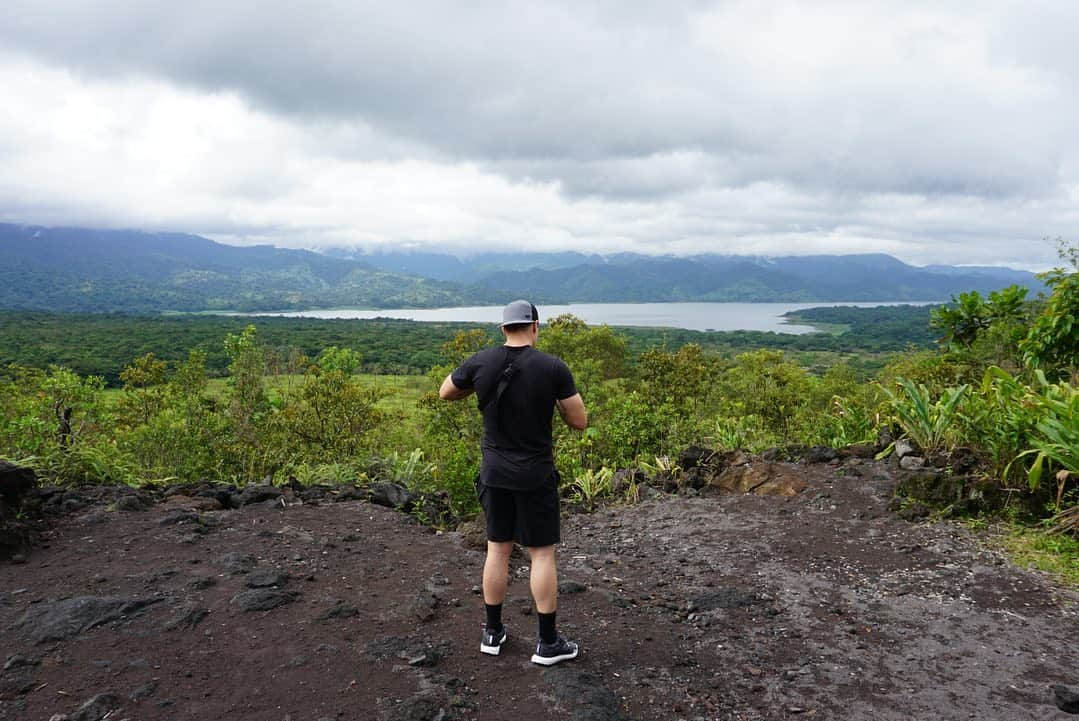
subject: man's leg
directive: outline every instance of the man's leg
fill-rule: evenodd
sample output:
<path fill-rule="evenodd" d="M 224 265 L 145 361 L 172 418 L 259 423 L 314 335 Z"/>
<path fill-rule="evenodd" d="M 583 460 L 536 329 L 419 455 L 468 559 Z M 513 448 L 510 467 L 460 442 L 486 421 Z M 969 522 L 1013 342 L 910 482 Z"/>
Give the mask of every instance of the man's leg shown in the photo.
<path fill-rule="evenodd" d="M 532 658 L 532 662 L 544 665 L 550 665 L 578 657 L 578 644 L 566 640 L 559 636 L 556 625 L 557 591 L 557 571 L 554 545 L 529 548 L 531 564 L 530 584 L 536 607 L 540 641 Z"/>
<path fill-rule="evenodd" d="M 513 541 L 503 542 L 488 541 L 486 558 L 483 570 L 483 594 L 485 604 L 492 606 L 501 605 L 505 600 L 508 582 L 508 566 L 513 547 Z"/>
<path fill-rule="evenodd" d="M 544 614 L 550 614 L 555 613 L 557 606 L 557 571 L 554 544 L 549 546 L 528 548 L 531 561 L 530 582 L 531 590 L 536 606 L 537 613 Z"/>
<path fill-rule="evenodd" d="M 500 542 L 488 541 L 488 549 L 483 571 L 483 591 L 486 620 L 480 648 L 481 653 L 492 655 L 499 655 L 502 645 L 506 642 L 507 635 L 502 619 L 502 609 L 506 594 L 508 579 L 508 565 L 514 542 Z"/>

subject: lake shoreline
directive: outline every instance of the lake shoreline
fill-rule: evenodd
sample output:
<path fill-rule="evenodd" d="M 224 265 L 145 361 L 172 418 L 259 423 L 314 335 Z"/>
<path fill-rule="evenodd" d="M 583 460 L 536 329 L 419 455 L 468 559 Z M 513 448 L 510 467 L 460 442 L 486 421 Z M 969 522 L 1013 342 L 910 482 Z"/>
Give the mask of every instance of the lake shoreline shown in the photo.
<path fill-rule="evenodd" d="M 830 331 L 806 321 L 799 322 L 793 316 L 809 308 L 836 307 L 923 306 L 937 304 L 942 301 L 870 301 L 862 302 L 735 303 L 731 302 L 702 303 L 601 303 L 555 304 L 540 307 L 541 323 L 563 314 L 570 313 L 591 325 L 689 330 L 706 332 L 758 331 L 797 335 Z M 444 308 L 392 308 L 366 309 L 350 308 L 218 313 L 231 316 L 333 319 L 392 319 L 422 322 L 451 322 L 498 325 L 502 306 L 461 306 Z"/>

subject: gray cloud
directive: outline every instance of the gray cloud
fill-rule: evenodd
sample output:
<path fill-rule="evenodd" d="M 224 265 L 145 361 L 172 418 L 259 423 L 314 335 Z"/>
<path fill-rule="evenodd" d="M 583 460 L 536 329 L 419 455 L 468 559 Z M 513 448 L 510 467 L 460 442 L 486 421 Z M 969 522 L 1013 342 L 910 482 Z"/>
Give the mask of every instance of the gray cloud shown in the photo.
<path fill-rule="evenodd" d="M 1071 221 L 1079 176 L 1079 142 L 1074 135 L 1079 67 L 1071 38 L 1079 13 L 1067 0 L 1029 4 L 944 2 L 912 9 L 908 2 L 667 2 L 407 3 L 335 2 L 318 4 L 176 2 L 86 3 L 76 0 L 7 0 L 0 49 L 73 74 L 76 81 L 90 84 L 161 83 L 197 95 L 237 96 L 251 111 L 288 126 L 251 147 L 261 173 L 223 172 L 216 189 L 231 211 L 188 199 L 173 212 L 129 213 L 140 224 L 191 218 L 190 225 L 225 235 L 264 234 L 292 243 L 297 232 L 317 244 L 324 235 L 362 242 L 499 243 L 512 221 L 449 197 L 423 206 L 454 227 L 441 234 L 394 216 L 378 227 L 358 225 L 356 217 L 316 222 L 309 197 L 328 189 L 305 187 L 313 163 L 339 182 L 367 183 L 339 163 L 419 163 L 471 169 L 542 195 L 521 231 L 543 233 L 538 216 L 552 213 L 548 186 L 566 203 L 549 238 L 590 239 L 599 245 L 697 249 L 706 244 L 768 248 L 801 236 L 842 247 L 868 241 L 932 258 L 950 245 L 981 239 L 1013 257 L 1016 239 L 1057 233 Z M 261 155 L 274 141 L 305 161 L 269 163 Z M 280 204 L 293 215 L 266 218 L 250 203 Z M 48 204 L 25 196 L 19 211 L 7 195 L 7 216 Z M 467 172 L 488 193 L 518 195 Z M 103 217 L 120 213 L 83 200 Z M 79 209 L 55 213 L 86 217 Z"/>

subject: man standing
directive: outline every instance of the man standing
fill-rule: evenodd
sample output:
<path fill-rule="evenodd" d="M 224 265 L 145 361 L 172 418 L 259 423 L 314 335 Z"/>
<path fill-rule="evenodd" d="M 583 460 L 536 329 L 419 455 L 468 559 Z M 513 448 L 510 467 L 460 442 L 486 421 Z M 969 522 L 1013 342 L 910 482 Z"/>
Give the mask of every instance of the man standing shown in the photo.
<path fill-rule="evenodd" d="M 565 640 L 556 631 L 557 577 L 555 546 L 560 540 L 559 480 L 553 457 L 552 430 L 553 409 L 557 408 L 563 420 L 572 428 L 583 431 L 587 426 L 587 413 L 567 365 L 558 358 L 534 349 L 538 333 L 538 310 L 529 301 L 517 300 L 504 307 L 502 327 L 505 345 L 479 351 L 443 380 L 440 390 L 441 399 L 460 400 L 475 392 L 484 421 L 481 468 L 478 489 L 480 502 L 486 514 L 487 552 L 483 573 L 483 589 L 486 617 L 480 652 L 497 656 L 508 636 L 502 621 L 502 607 L 506 595 L 509 561 L 515 539 L 528 549 L 531 562 L 530 585 L 538 616 L 539 638 L 532 662 L 548 666 L 578 656 L 578 644 Z"/>

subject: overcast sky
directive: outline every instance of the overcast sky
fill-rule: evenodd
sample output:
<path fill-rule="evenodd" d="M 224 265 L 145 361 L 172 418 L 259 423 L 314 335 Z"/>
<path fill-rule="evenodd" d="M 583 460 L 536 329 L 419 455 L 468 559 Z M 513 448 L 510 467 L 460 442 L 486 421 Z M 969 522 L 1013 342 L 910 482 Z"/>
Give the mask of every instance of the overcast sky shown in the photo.
<path fill-rule="evenodd" d="M 5 0 L 0 44 L 0 222 L 188 231 L 228 242 L 265 242 L 294 247 L 419 248 L 457 252 L 498 249 L 764 254 L 886 252 L 912 263 L 997 264 L 1039 269 L 1055 263 L 1055 236 L 1074 241 L 1079 222 L 1079 3 L 1071 0 L 716 2 L 684 0 L 366 2 Z"/>

